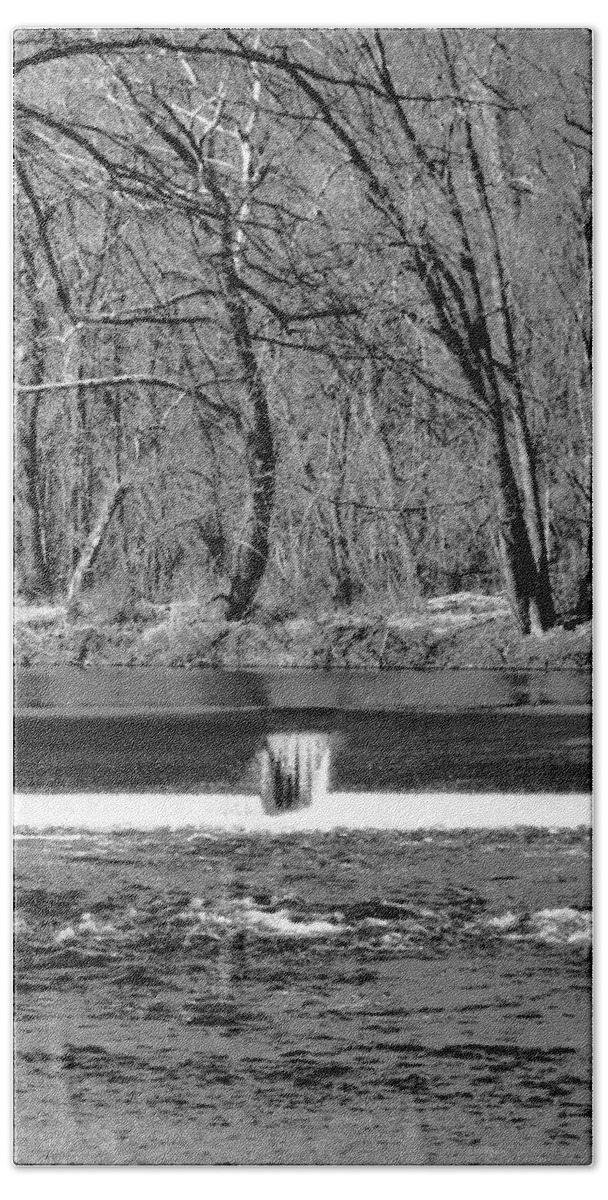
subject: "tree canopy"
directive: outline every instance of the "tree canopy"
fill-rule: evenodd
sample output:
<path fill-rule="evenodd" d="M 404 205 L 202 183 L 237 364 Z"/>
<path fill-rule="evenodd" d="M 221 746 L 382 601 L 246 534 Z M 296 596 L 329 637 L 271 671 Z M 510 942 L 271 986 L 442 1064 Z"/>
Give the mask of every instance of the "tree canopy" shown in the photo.
<path fill-rule="evenodd" d="M 104 580 L 123 580 L 131 593 L 158 601 L 196 588 L 202 599 L 221 598 L 228 620 L 244 619 L 257 607 L 407 603 L 417 595 L 471 588 L 506 591 L 523 632 L 548 629 L 563 612 L 584 612 L 589 603 L 591 406 L 591 178 L 590 39 L 584 30 L 69 30 L 20 31 L 15 43 L 15 277 L 18 585 L 25 596 L 74 596 Z"/>

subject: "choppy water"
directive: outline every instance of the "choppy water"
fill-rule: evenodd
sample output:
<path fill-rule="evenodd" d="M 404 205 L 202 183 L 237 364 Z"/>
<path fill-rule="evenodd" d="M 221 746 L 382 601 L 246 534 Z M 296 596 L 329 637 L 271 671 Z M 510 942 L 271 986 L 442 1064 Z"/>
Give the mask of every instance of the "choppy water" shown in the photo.
<path fill-rule="evenodd" d="M 279 835 L 194 829 L 105 831 L 20 828 L 16 841 L 16 1063 L 17 1159 L 22 1162 L 585 1163 L 590 1153 L 590 850 L 588 829 L 302 831 Z"/>

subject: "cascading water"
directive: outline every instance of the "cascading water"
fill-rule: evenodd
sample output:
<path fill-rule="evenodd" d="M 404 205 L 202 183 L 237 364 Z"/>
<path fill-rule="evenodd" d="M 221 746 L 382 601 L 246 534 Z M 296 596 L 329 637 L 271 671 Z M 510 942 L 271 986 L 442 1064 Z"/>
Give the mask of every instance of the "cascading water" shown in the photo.
<path fill-rule="evenodd" d="M 261 763 L 261 793 L 263 805 L 266 812 L 275 814 L 305 808 L 323 799 L 327 793 L 329 766 L 329 735 L 315 732 L 274 733 L 267 737 Z"/>

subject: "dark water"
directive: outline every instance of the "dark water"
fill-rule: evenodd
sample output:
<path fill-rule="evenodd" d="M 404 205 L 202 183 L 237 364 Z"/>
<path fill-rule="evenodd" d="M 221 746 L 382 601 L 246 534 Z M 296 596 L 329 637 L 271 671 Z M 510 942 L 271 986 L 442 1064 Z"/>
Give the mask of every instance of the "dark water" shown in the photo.
<path fill-rule="evenodd" d="M 190 830 L 96 834 L 69 831 L 23 836 L 16 841 L 16 1157 L 19 1162 L 76 1163 L 587 1163 L 590 1155 L 590 860 L 588 831 L 522 830 L 408 834 L 353 831 L 273 837 L 199 833 Z"/>
<path fill-rule="evenodd" d="M 259 754 L 268 733 L 313 730 L 331 734 L 330 788 L 347 791 L 431 789 L 529 791 L 588 791 L 590 787 L 590 678 L 588 672 L 396 671 L 387 672 L 300 670 L 265 672 L 198 670 L 109 669 L 89 672 L 67 667 L 46 673 L 19 671 L 16 683 L 16 790 L 21 791 L 108 791 L 258 792 Z"/>
<path fill-rule="evenodd" d="M 540 709 L 525 713 L 500 711 L 377 714 L 304 711 L 201 714 L 151 712 L 147 715 L 82 716 L 44 712 L 16 717 L 16 791 L 86 792 L 259 792 L 259 754 L 268 733 L 302 728 L 328 732 L 331 736 L 330 788 L 334 791 L 406 791 L 410 790 L 588 792 L 591 786 L 590 713 L 576 709 L 553 712 Z"/>

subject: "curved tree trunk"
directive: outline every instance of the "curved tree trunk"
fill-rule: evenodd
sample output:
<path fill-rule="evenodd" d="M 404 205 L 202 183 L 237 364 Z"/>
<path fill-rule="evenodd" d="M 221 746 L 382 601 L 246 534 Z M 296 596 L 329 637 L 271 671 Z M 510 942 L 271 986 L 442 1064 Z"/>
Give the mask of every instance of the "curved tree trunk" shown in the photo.
<path fill-rule="evenodd" d="M 66 599 L 68 604 L 72 603 L 79 597 L 87 572 L 91 570 L 98 555 L 115 512 L 121 503 L 130 485 L 126 483 L 116 483 L 104 500 L 97 520 L 84 546 L 71 579 L 68 589 Z"/>
<path fill-rule="evenodd" d="M 276 453 L 270 419 L 267 391 L 261 367 L 257 359 L 251 334 L 249 310 L 241 277 L 243 252 L 246 238 L 246 222 L 250 213 L 252 181 L 250 136 L 256 119 L 260 95 L 260 81 L 255 68 L 250 113 L 239 130 L 242 200 L 235 212 L 211 159 L 205 159 L 201 164 L 206 184 L 215 204 L 221 241 L 219 267 L 236 354 L 248 394 L 249 409 L 242 424 L 247 430 L 245 441 L 245 456 L 251 488 L 251 505 L 248 534 L 237 550 L 226 605 L 226 620 L 236 621 L 248 615 L 265 572 L 269 554 L 269 533 L 275 493 Z"/>

